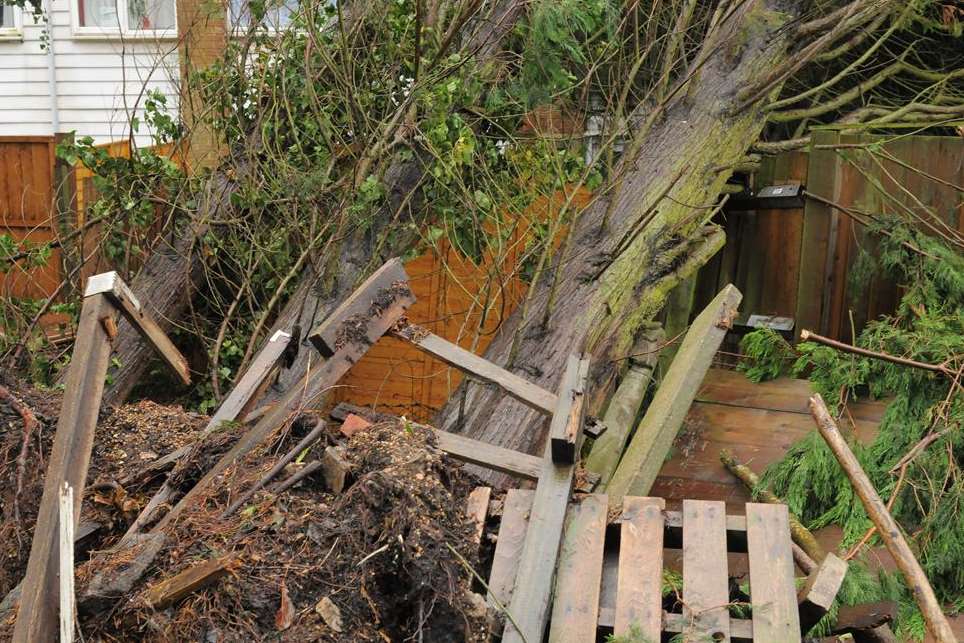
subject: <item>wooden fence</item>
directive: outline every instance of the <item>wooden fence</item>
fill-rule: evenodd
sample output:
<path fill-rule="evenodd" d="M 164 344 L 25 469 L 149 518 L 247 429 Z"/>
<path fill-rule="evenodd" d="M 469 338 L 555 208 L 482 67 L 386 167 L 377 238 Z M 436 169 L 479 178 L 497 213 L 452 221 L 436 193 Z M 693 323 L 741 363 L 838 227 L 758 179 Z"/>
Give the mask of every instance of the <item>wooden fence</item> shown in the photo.
<path fill-rule="evenodd" d="M 54 200 L 56 180 L 55 165 L 55 150 L 57 141 L 54 137 L 26 136 L 22 137 L 0 137 L 0 233 L 9 234 L 16 242 L 45 243 L 54 239 L 56 229 Z M 0 274 L 0 295 L 18 297 L 42 297 L 53 291 L 61 281 L 61 259 L 59 251 L 55 250 L 46 266 L 27 269 L 17 264 L 8 272 Z"/>
<path fill-rule="evenodd" d="M 700 311 L 723 285 L 732 282 L 745 294 L 741 311 L 746 314 L 776 315 L 794 318 L 796 337 L 802 328 L 846 341 L 851 341 L 851 317 L 858 333 L 868 320 L 893 312 L 900 297 L 900 285 L 881 273 L 863 274 L 857 262 L 862 249 L 874 255 L 876 242 L 873 234 L 842 212 L 814 198 L 807 198 L 803 208 L 748 211 L 726 210 L 717 221 L 726 228 L 727 245 L 699 274 L 692 310 Z M 964 139 L 950 137 L 845 135 L 832 131 L 817 131 L 810 151 L 799 151 L 768 159 L 755 177 L 756 187 L 802 182 L 807 192 L 848 208 L 878 213 L 907 207 L 921 215 L 924 206 L 954 229 L 964 232 L 964 197 L 958 190 L 964 176 Z"/>

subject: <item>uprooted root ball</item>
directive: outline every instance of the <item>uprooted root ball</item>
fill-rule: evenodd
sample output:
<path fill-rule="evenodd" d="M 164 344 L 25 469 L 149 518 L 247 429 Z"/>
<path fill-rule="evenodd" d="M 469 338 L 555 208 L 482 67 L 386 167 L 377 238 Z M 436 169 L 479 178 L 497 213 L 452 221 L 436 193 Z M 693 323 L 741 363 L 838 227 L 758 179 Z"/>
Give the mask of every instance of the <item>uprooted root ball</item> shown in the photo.
<path fill-rule="evenodd" d="M 215 517 L 230 501 L 225 491 L 217 492 L 181 522 L 158 561 L 159 569 L 135 588 L 134 595 L 120 601 L 108 618 L 90 616 L 84 621 L 87 636 L 123 639 L 228 641 L 277 638 L 295 641 L 394 641 L 412 638 L 433 641 L 479 640 L 483 635 L 483 617 L 470 593 L 471 575 L 462 559 L 476 565 L 477 547 L 464 514 L 465 498 L 472 485 L 434 446 L 430 430 L 385 422 L 353 436 L 346 449 L 354 483 L 340 496 L 326 492 L 320 479 L 312 479 L 279 496 L 262 491 L 237 513 L 221 523 Z M 237 560 L 228 576 L 163 610 L 154 610 L 144 603 L 146 589 L 202 560 L 231 554 Z M 238 477 L 258 479 L 240 466 L 218 485 L 219 490 L 245 486 Z"/>

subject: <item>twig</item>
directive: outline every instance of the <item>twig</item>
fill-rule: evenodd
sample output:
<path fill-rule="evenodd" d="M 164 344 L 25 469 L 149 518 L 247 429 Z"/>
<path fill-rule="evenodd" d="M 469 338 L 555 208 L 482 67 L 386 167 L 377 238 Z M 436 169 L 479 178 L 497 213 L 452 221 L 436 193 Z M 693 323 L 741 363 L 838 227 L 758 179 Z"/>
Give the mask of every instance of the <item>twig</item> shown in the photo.
<path fill-rule="evenodd" d="M 906 366 L 939 373 L 949 377 L 954 377 L 956 373 L 942 364 L 938 365 L 921 362 L 855 346 L 825 337 L 804 329 L 801 333 L 801 341 L 812 341 L 843 351 Z"/>
<path fill-rule="evenodd" d="M 17 459 L 17 471 L 14 501 L 14 516 L 16 523 L 20 522 L 19 505 L 19 498 L 22 492 L 27 457 L 29 452 L 29 443 L 35 429 L 39 426 L 39 422 L 32 410 L 19 400 L 5 387 L 0 384 L 0 400 L 5 402 L 21 416 L 24 425 L 21 449 Z"/>
<path fill-rule="evenodd" d="M 273 479 L 292 461 L 302 452 L 313 444 L 323 433 L 326 427 L 326 422 L 319 420 L 317 426 L 294 447 L 281 458 L 259 481 L 243 494 L 221 514 L 220 519 L 225 519 L 233 513 L 257 492 Z"/>

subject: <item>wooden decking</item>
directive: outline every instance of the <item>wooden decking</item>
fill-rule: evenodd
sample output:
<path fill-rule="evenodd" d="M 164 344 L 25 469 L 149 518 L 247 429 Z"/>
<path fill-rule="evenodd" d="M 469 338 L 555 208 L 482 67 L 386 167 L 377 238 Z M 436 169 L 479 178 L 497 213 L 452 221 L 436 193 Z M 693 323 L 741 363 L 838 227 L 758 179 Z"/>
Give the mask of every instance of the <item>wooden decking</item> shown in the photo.
<path fill-rule="evenodd" d="M 652 496 L 664 497 L 671 506 L 675 506 L 684 498 L 719 500 L 738 506 L 750 500 L 748 492 L 719 462 L 720 449 L 729 449 L 737 459 L 760 473 L 770 464 L 780 459 L 789 447 L 816 428 L 807 408 L 807 399 L 812 394 L 808 381 L 787 378 L 756 384 L 749 381 L 742 373 L 721 369 L 710 369 L 700 391 L 675 442 L 671 457 L 663 466 L 651 492 Z M 850 414 L 855 421 L 858 435 L 866 440 L 872 437 L 886 407 L 884 402 L 863 401 L 849 403 Z"/>

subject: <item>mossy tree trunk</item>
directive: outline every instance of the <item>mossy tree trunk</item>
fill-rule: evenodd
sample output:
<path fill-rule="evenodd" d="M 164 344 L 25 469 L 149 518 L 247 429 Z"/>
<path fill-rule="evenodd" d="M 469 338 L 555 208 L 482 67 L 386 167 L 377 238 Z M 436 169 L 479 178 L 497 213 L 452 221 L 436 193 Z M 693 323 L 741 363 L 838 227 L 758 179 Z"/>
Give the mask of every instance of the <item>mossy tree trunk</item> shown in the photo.
<path fill-rule="evenodd" d="M 636 137 L 628 147 L 610 195 L 580 215 L 567 248 L 555 256 L 555 264 L 534 287 L 525 320 L 520 305 L 486 351 L 486 358 L 526 376 L 550 390 L 555 390 L 569 353 L 580 351 L 591 353 L 590 413 L 596 412 L 612 386 L 618 359 L 629 352 L 638 329 L 662 308 L 671 289 L 694 273 L 724 242 L 722 230 L 706 225 L 728 175 L 717 168 L 736 164 L 758 138 L 765 120 L 757 103 L 738 111 L 738 93 L 787 59 L 791 44 L 787 27 L 803 3 L 760 0 L 740 4 L 703 44 L 685 81 L 654 123 L 639 125 L 648 114 L 640 111 L 631 122 L 630 133 Z M 439 414 L 438 426 L 505 447 L 534 453 L 545 436 L 546 418 L 485 385 L 469 383 L 454 394 Z"/>

